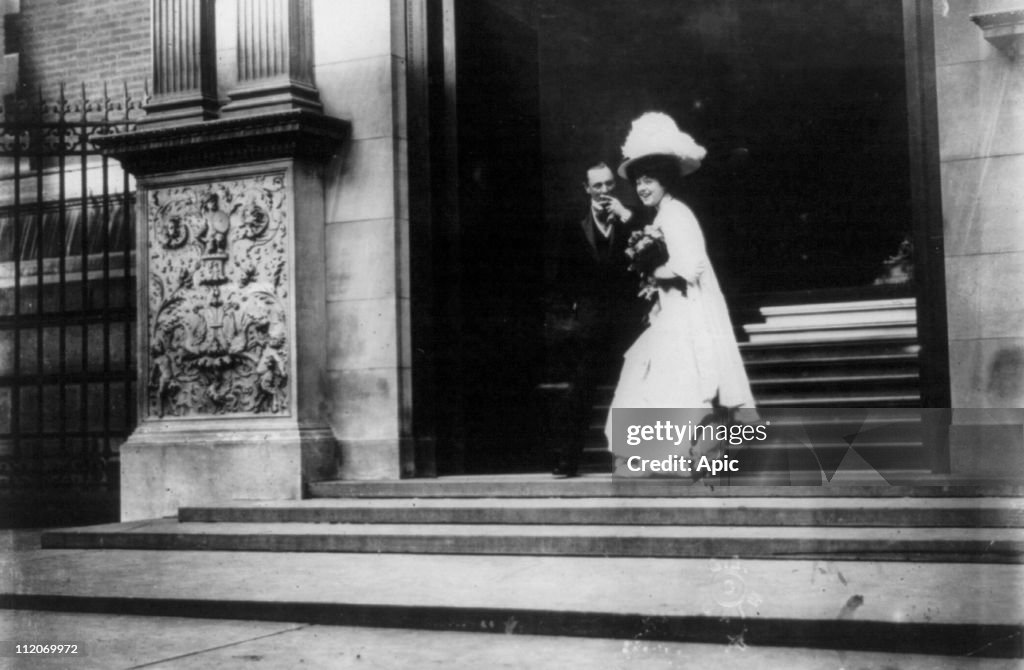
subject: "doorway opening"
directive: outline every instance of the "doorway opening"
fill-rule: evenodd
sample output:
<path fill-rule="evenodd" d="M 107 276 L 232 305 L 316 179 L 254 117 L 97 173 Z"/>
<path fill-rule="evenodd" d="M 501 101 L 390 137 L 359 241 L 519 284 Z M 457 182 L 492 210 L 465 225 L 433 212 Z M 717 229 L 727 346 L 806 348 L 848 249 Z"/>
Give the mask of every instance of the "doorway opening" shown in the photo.
<path fill-rule="evenodd" d="M 702 168 L 687 179 L 685 198 L 701 222 L 710 255 L 740 331 L 767 305 L 908 300 L 910 313 L 923 308 L 914 269 L 925 249 L 913 249 L 921 234 L 915 216 L 913 137 L 905 12 L 912 4 L 849 0 L 824 4 L 810 0 L 779 0 L 769 3 L 722 0 L 623 2 L 611 0 L 438 1 L 434 57 L 445 62 L 433 70 L 446 149 L 432 152 L 432 172 L 448 175 L 442 200 L 454 211 L 434 222 L 433 267 L 435 320 L 456 324 L 436 346 L 446 406 L 437 413 L 437 471 L 448 474 L 541 470 L 548 465 L 538 384 L 545 380 L 544 306 L 545 274 L 552 230 L 580 218 L 588 204 L 582 187 L 587 167 L 602 160 L 616 166 L 631 121 L 646 111 L 664 111 L 709 151 Z M 640 207 L 628 183 L 618 185 L 627 205 Z"/>

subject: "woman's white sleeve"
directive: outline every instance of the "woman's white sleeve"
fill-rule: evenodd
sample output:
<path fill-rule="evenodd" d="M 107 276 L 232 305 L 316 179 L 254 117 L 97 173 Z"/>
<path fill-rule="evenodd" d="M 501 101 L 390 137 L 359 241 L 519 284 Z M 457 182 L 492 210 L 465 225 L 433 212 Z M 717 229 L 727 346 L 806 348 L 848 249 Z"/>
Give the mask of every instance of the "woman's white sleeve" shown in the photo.
<path fill-rule="evenodd" d="M 668 220 L 661 224 L 669 257 L 665 267 L 691 284 L 696 284 L 709 265 L 703 235 L 695 216 L 688 208 L 684 207 L 672 212 Z"/>

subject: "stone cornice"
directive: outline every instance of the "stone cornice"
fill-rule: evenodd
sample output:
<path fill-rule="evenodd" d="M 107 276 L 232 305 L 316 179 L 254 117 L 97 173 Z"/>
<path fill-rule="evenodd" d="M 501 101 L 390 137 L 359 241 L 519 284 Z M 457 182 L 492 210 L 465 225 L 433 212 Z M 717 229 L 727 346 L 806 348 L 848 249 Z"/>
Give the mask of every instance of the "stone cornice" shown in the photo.
<path fill-rule="evenodd" d="M 985 39 L 1011 59 L 1016 60 L 1024 44 L 1024 7 L 1014 9 L 974 14 L 970 16 L 971 20 L 982 29 Z"/>
<path fill-rule="evenodd" d="M 1017 9 L 975 14 L 970 16 L 971 20 L 984 29 L 997 26 L 1016 25 L 1024 23 L 1024 7 Z"/>
<path fill-rule="evenodd" d="M 301 158 L 324 163 L 338 152 L 349 134 L 349 122 L 303 110 L 286 111 L 167 127 L 145 128 L 122 134 L 112 135 L 94 140 L 103 153 L 119 160 L 124 168 L 135 176 L 284 158 Z"/>

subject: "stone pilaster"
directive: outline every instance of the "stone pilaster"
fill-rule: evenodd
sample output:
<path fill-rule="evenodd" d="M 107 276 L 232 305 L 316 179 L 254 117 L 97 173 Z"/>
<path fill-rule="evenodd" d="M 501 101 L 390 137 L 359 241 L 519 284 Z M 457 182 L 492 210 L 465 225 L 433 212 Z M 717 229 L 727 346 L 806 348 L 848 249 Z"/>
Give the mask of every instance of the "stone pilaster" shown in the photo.
<path fill-rule="evenodd" d="M 214 11 L 214 0 L 152 0 L 152 54 L 153 96 L 146 108 L 147 115 L 141 123 L 152 126 L 166 126 L 217 118 L 217 110 Z"/>
<path fill-rule="evenodd" d="M 313 44 L 310 0 L 237 0 L 237 84 L 228 92 L 230 101 L 222 110 L 224 117 L 243 116 L 274 111 L 298 110 L 321 111 L 322 107 L 313 79 Z"/>
<path fill-rule="evenodd" d="M 414 357 L 431 355 L 430 335 L 420 338 L 413 328 L 415 310 L 431 311 L 423 292 L 433 276 L 413 277 L 413 260 L 420 262 L 430 251 L 420 236 L 430 229 L 427 207 L 418 202 L 413 214 L 409 200 L 411 177 L 429 179 L 421 160 L 410 161 L 406 90 L 407 39 L 423 27 L 407 22 L 407 17 L 425 8 L 421 0 L 393 0 L 344 2 L 316 0 L 317 80 L 326 111 L 352 121 L 351 143 L 326 167 L 327 275 L 327 312 L 330 325 L 327 372 L 332 389 L 331 426 L 339 440 L 341 459 L 339 474 L 343 479 L 391 479 L 429 475 L 432 471 L 432 444 L 419 419 L 421 396 L 412 389 L 423 381 L 423 367 L 414 367 Z M 427 133 L 419 133 L 417 141 L 428 141 Z"/>
<path fill-rule="evenodd" d="M 1024 41 L 1024 4 L 1018 0 L 968 0 L 935 6 L 936 66 L 946 281 L 948 312 L 952 418 L 950 430 L 950 470 L 960 478 L 1021 478 L 1024 474 L 1024 307 L 1019 288 L 1024 282 L 1024 194 L 1018 185 L 1024 182 L 1024 64 L 1020 54 Z"/>

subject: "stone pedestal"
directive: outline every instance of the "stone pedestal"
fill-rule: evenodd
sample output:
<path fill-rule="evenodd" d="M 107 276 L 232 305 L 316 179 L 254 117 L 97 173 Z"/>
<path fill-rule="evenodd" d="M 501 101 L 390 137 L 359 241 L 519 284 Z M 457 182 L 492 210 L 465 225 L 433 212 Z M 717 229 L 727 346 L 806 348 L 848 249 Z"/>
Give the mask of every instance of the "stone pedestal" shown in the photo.
<path fill-rule="evenodd" d="M 122 519 L 127 520 L 174 514 L 179 506 L 238 499 L 284 499 L 301 497 L 303 482 L 333 477 L 337 469 L 336 444 L 327 423 L 327 383 L 323 378 L 327 353 L 322 162 L 339 147 L 347 131 L 344 123 L 302 111 L 136 132 L 104 140 L 104 150 L 137 176 L 138 238 L 139 426 L 122 449 Z"/>

